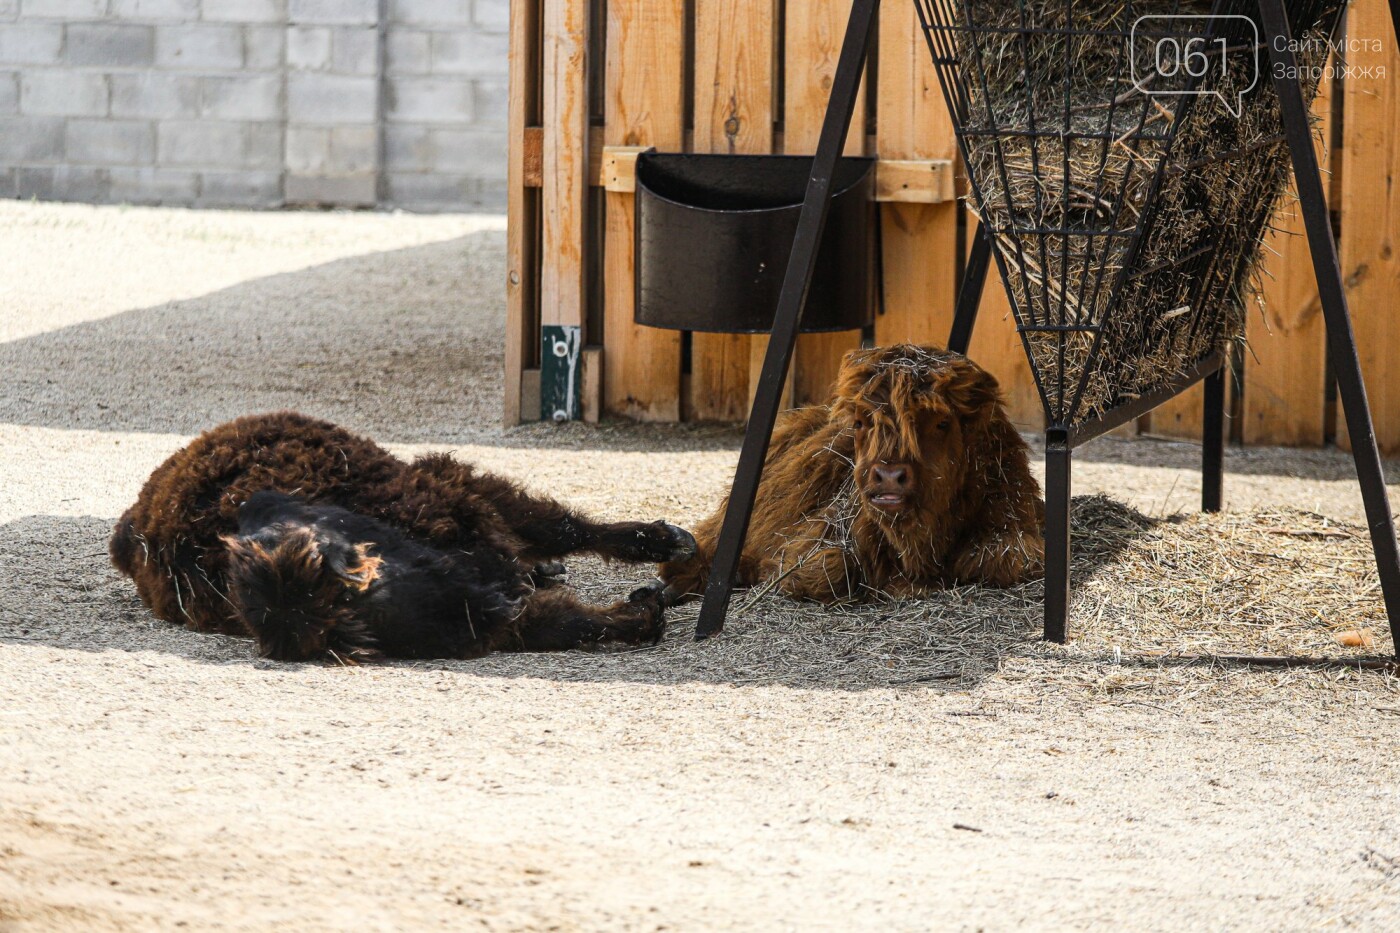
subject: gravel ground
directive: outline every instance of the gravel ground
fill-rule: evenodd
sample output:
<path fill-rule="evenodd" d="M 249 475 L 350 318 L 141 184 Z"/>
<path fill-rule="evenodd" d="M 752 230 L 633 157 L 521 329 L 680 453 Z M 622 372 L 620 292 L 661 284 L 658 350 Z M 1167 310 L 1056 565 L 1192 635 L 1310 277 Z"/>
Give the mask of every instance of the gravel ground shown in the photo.
<path fill-rule="evenodd" d="M 764 615 L 735 620 L 730 638 L 697 647 L 685 638 L 694 613 L 680 612 L 660 654 L 495 657 L 479 663 L 388 664 L 349 670 L 256 662 L 242 640 L 193 634 L 154 622 L 105 561 L 105 534 L 153 467 L 202 428 L 245 412 L 290 406 L 345 423 L 407 454 L 445 448 L 601 514 L 692 521 L 712 507 L 736 460 L 737 434 L 719 427 L 499 428 L 504 230 L 501 218 L 189 212 L 0 202 L 0 751 L 0 929 L 584 929 L 1393 929 L 1400 892 L 1400 681 L 1391 675 L 1321 666 L 1279 672 L 1218 664 L 1208 654 L 1167 665 L 1146 657 L 1132 639 L 1045 647 L 1019 622 L 957 633 L 967 663 L 952 676 L 902 683 L 877 673 L 902 659 L 818 654 L 830 629 L 880 623 L 811 610 L 809 631 L 762 630 Z M 1228 453 L 1227 506 L 1237 512 L 1282 505 L 1356 522 L 1361 507 L 1345 454 L 1261 449 Z M 1105 492 L 1154 516 L 1189 507 L 1198 494 L 1197 447 L 1167 442 L 1101 440 L 1076 461 L 1076 492 Z M 648 571 L 579 561 L 573 577 L 598 597 L 622 591 Z M 940 630 L 930 621 L 924 648 L 937 651 Z M 805 658 L 801 674 L 774 659 Z"/>

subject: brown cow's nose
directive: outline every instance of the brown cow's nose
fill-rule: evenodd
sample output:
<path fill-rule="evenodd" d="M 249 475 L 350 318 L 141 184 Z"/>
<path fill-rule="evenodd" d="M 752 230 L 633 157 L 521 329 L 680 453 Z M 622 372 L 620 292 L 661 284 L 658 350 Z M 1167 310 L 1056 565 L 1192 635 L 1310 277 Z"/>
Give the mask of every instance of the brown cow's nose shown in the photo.
<path fill-rule="evenodd" d="M 882 486 L 903 487 L 908 486 L 909 478 L 909 468 L 903 464 L 875 464 L 872 469 L 874 481 Z"/>

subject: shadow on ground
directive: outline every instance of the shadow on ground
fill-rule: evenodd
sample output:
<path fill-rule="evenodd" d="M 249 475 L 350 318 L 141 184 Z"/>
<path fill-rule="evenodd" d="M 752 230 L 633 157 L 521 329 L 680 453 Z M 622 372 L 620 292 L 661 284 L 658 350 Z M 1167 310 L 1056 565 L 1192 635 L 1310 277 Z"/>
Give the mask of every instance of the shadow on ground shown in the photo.
<path fill-rule="evenodd" d="M 851 691 L 905 685 L 966 689 L 996 672 L 1004 658 L 1039 640 L 1042 588 L 1036 583 L 1012 590 L 968 588 L 932 594 L 928 598 L 833 609 L 753 592 L 737 592 L 725 636 L 699 645 L 693 639 L 697 605 L 673 609 L 667 638 L 658 647 L 607 654 L 499 655 L 476 661 L 390 662 L 408 668 L 428 667 L 484 676 L 534 678 L 560 681 L 671 684 L 773 685 Z M 108 564 L 105 545 L 114 520 L 96 517 L 31 516 L 0 526 L 0 572 L 10 583 L 0 591 L 0 642 L 97 652 L 153 652 L 204 663 L 276 666 L 254 657 L 248 640 L 193 632 L 156 620 L 141 604 L 132 585 Z M 1126 507 L 1097 498 L 1079 501 L 1098 504 L 1091 520 L 1114 530 L 1103 547 L 1079 547 L 1075 572 L 1084 583 L 1111 566 L 1116 554 L 1134 537 L 1156 524 Z M 619 565 L 585 557 L 571 563 L 571 582 L 591 601 L 611 602 L 651 575 L 651 567 Z"/>

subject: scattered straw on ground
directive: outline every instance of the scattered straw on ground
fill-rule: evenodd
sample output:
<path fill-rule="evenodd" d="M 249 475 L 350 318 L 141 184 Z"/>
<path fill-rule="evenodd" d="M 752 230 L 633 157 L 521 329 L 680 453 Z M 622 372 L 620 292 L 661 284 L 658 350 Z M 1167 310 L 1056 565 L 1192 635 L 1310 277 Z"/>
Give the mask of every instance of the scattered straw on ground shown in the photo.
<path fill-rule="evenodd" d="M 1151 518 L 1106 497 L 1077 498 L 1073 510 L 1074 578 L 1070 645 L 1060 646 L 1042 642 L 1043 585 L 1039 582 L 1005 590 L 968 587 L 932 593 L 926 597 L 831 608 L 755 592 L 737 592 L 723 637 L 697 646 L 693 638 L 696 605 L 672 609 L 670 632 L 660 647 L 611 654 L 530 659 L 531 676 L 594 679 L 607 672 L 619 678 L 678 683 L 694 680 L 841 688 L 939 684 L 963 688 L 997 673 L 1036 689 L 1092 690 L 1233 688 L 1227 671 L 1243 666 L 1240 657 L 1380 662 L 1389 651 L 1389 637 L 1366 530 L 1307 512 L 1275 509 L 1244 513 Z M 602 600 L 617 589 L 590 566 L 579 574 L 589 595 Z M 524 672 L 520 658 L 499 656 L 480 663 L 497 673 Z M 1368 671 L 1366 676 L 1383 683 L 1387 675 Z M 1255 680 L 1265 696 L 1271 679 Z"/>

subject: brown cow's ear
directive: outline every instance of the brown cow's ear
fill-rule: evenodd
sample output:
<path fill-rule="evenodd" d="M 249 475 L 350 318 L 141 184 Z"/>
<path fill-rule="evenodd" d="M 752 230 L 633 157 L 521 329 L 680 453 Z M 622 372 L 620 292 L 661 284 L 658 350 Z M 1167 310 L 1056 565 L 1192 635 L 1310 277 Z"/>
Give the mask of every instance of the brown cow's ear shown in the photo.
<path fill-rule="evenodd" d="M 969 362 L 957 364 L 944 388 L 945 395 L 952 407 L 962 418 L 967 419 L 990 414 L 1001 402 L 999 383 L 992 374 Z"/>

